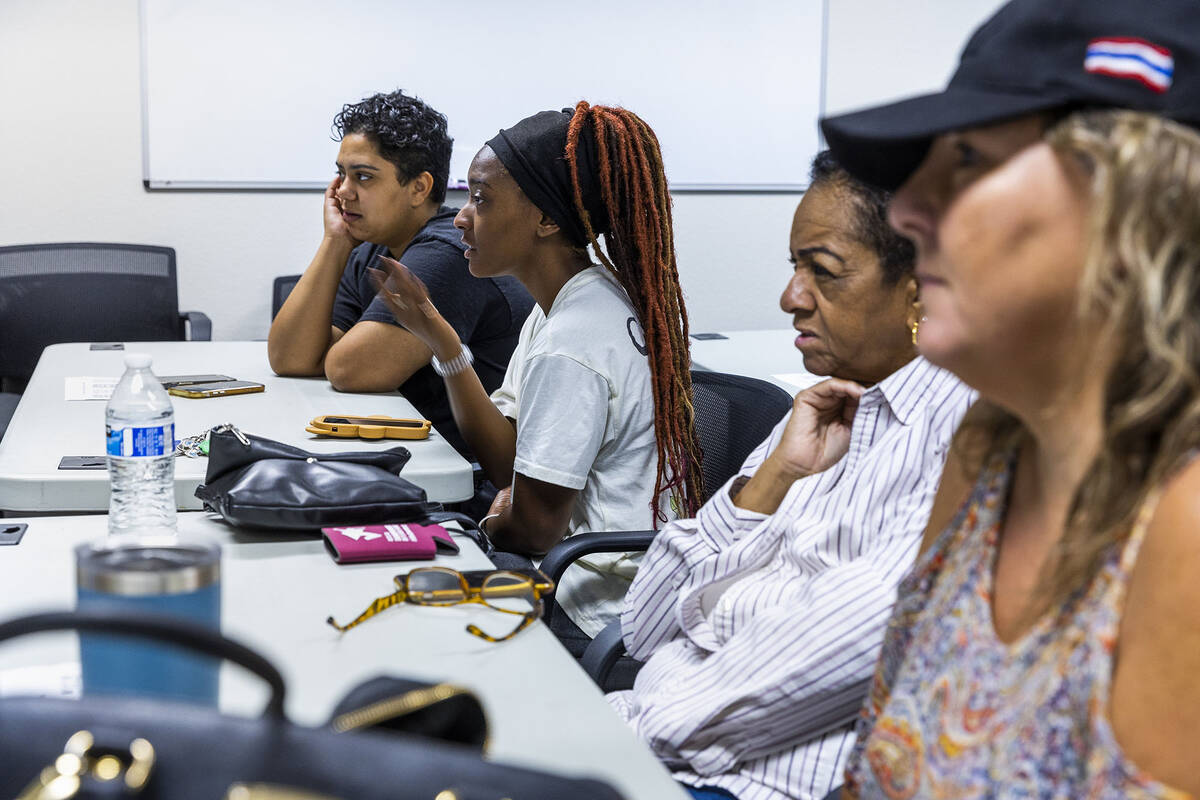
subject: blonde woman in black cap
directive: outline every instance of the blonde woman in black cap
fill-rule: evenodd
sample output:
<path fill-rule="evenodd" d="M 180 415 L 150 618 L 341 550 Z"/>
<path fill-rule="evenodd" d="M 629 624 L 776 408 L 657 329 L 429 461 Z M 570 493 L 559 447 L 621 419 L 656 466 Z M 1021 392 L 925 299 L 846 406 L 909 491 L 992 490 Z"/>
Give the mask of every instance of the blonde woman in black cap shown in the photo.
<path fill-rule="evenodd" d="M 1130 3 L 1111 0 L 1015 0 L 973 35 L 945 92 L 822 122 L 834 153 L 860 178 L 896 189 L 891 223 L 914 242 L 924 311 L 919 350 L 978 390 L 984 401 L 967 416 L 942 480 L 922 555 L 901 590 L 847 774 L 849 797 L 1000 797 L 1179 798 L 1200 793 L 1195 754 L 1200 728 L 1200 448 L 1200 96 L 1200 9 L 1189 0 Z"/>
<path fill-rule="evenodd" d="M 513 275 L 528 289 L 536 304 L 523 329 L 502 386 L 489 398 L 471 367 L 471 353 L 433 305 L 419 280 L 393 260 L 380 259 L 390 273 L 381 294 L 402 324 L 432 348 L 435 368 L 445 379 L 455 420 L 490 480 L 501 490 L 481 526 L 501 551 L 537 556 L 571 533 L 592 530 L 643 530 L 679 515 L 692 516 L 701 501 L 700 455 L 693 427 L 686 313 L 677 277 L 669 197 L 658 142 L 647 124 L 628 110 L 579 103 L 575 109 L 540 112 L 501 132 L 479 151 L 468 170 L 469 200 L 456 219 L 475 276 Z M 556 634 L 579 656 L 589 639 L 615 617 L 637 566 L 634 559 L 618 553 L 594 555 L 567 570 L 555 598 L 573 622 L 562 628 L 562 614 L 555 614 Z"/>

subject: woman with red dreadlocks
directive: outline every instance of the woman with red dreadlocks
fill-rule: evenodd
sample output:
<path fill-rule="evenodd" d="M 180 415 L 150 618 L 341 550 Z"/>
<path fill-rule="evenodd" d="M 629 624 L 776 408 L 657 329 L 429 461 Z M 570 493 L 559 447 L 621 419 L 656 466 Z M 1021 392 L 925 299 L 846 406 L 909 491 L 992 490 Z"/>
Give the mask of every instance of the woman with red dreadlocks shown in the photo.
<path fill-rule="evenodd" d="M 400 322 L 433 350 L 433 367 L 444 377 L 456 422 L 488 477 L 500 490 L 482 527 L 500 550 L 540 556 L 564 537 L 583 530 L 643 530 L 675 516 L 693 516 L 701 500 L 700 454 L 693 425 L 687 319 L 677 274 L 669 197 L 658 142 L 650 127 L 630 111 L 579 102 L 574 110 L 540 112 L 501 132 L 478 151 L 468 171 L 469 199 L 456 218 L 473 276 L 514 275 L 537 302 L 525 324 L 502 386 L 489 398 L 471 367 L 471 353 L 434 307 L 420 282 L 397 262 L 381 257 L 380 291 Z M 636 569 L 636 559 L 623 554 L 599 554 L 569 568 L 555 596 L 572 621 L 590 638 L 620 614 L 620 603 Z M 556 625 L 558 635 L 578 655 L 587 638 Z"/>

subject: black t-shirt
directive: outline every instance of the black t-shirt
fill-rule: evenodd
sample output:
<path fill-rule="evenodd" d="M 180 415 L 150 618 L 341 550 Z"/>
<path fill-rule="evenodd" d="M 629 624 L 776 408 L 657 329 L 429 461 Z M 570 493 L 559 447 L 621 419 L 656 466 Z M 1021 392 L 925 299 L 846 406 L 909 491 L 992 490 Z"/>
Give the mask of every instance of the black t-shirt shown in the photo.
<path fill-rule="evenodd" d="M 514 277 L 478 278 L 470 275 L 459 231 L 452 226 L 457 210 L 443 206 L 412 239 L 399 260 L 426 284 L 433 303 L 474 354 L 474 367 L 485 389 L 490 393 L 500 385 L 524 321 L 533 307 L 533 299 Z M 345 332 L 359 321 L 375 321 L 399 325 L 383 300 L 378 298 L 366 270 L 379 254 L 388 255 L 387 247 L 365 242 L 352 251 L 339 286 L 332 313 L 332 325 Z M 398 389 L 464 457 L 473 458 L 455 424 L 442 378 L 427 364 L 408 378 Z"/>

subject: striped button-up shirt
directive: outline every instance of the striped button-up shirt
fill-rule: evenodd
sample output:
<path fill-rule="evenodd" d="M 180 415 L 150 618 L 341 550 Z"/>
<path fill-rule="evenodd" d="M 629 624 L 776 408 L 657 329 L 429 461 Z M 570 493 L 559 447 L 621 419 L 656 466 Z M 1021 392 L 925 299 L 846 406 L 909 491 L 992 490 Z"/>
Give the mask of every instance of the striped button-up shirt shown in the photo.
<path fill-rule="evenodd" d="M 610 693 L 610 702 L 684 784 L 722 787 L 742 800 L 822 797 L 838 783 L 853 740 L 853 724 L 872 675 L 898 582 L 912 565 L 954 431 L 975 394 L 949 373 L 919 357 L 863 393 L 853 422 L 848 453 L 831 469 L 796 482 L 770 517 L 735 506 L 727 484 L 701 510 L 697 518 L 671 523 L 655 538 L 628 593 L 621 623 L 629 654 L 647 662 L 631 691 Z M 740 473 L 751 476 L 783 436 L 786 418 L 747 460 Z"/>

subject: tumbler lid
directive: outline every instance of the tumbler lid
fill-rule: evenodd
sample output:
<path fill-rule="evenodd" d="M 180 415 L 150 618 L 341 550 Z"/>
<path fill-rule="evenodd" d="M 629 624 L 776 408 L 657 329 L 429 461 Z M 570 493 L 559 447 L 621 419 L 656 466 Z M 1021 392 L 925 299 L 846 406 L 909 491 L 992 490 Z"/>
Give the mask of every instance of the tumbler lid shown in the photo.
<path fill-rule="evenodd" d="M 187 593 L 211 586 L 220 579 L 220 550 L 216 545 L 202 542 L 181 542 L 168 539 L 162 542 L 150 541 L 112 544 L 105 542 L 83 544 L 76 548 L 76 585 L 81 589 L 123 596 L 134 596 Z"/>

